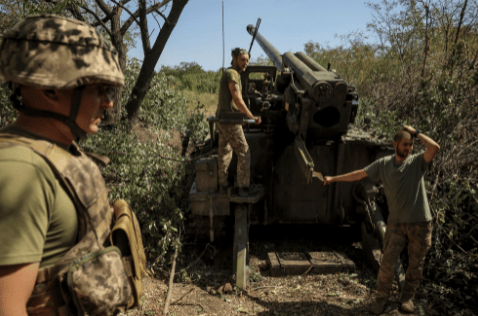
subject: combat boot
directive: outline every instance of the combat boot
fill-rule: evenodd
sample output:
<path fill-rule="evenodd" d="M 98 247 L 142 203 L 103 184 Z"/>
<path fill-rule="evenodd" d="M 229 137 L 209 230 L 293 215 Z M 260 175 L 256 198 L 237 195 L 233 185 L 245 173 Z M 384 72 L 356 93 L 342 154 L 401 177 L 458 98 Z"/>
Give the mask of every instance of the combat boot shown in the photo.
<path fill-rule="evenodd" d="M 388 302 L 389 301 L 388 298 L 383 297 L 381 298 L 376 298 L 376 299 L 371 308 L 370 311 L 372 314 L 379 315 L 383 313 Z"/>
<path fill-rule="evenodd" d="M 408 313 L 413 313 L 414 311 L 414 306 L 413 299 L 415 295 L 415 292 L 413 288 L 407 284 L 406 283 L 402 291 L 400 300 L 401 304 L 401 311 Z"/>
<path fill-rule="evenodd" d="M 404 300 L 401 301 L 401 311 L 408 313 L 413 313 L 414 311 L 414 305 L 413 300 L 411 297 L 410 299 Z"/>

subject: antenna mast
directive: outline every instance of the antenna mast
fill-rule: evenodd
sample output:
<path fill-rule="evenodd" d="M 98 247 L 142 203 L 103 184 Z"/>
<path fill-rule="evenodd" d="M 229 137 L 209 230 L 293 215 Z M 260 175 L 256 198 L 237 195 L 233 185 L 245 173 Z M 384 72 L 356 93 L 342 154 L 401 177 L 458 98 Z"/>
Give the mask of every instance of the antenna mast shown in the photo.
<path fill-rule="evenodd" d="M 224 1 L 222 1 L 222 29 L 223 47 L 223 58 L 222 69 L 222 73 L 224 72 L 225 56 L 225 40 L 224 23 Z"/>

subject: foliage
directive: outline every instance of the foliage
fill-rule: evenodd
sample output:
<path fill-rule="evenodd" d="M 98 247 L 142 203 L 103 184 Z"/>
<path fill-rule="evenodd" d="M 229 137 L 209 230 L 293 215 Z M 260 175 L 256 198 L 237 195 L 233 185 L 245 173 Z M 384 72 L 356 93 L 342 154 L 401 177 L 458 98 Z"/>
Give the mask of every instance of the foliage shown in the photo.
<path fill-rule="evenodd" d="M 10 101 L 9 100 L 10 95 L 12 94 L 10 89 L 8 88 L 8 84 L 5 82 L 1 83 L 0 84 L 0 128 L 2 128 L 9 124 L 10 124 L 14 121 L 15 117 L 15 111 Z"/>
<path fill-rule="evenodd" d="M 1 35 L 23 18 L 30 15 L 39 14 L 49 14 L 66 15 L 67 8 L 71 8 L 76 6 L 75 0 L 61 0 L 57 1 L 37 0 L 21 0 L 17 1 L 5 0 L 0 0 L 0 35 Z"/>
<path fill-rule="evenodd" d="M 254 65 L 269 66 L 273 66 L 273 63 L 271 59 L 266 56 L 262 55 L 261 55 L 254 59 L 251 59 L 249 65 Z"/>
<path fill-rule="evenodd" d="M 164 66 L 161 69 L 160 73 L 163 73 L 168 76 L 171 76 L 171 83 L 181 90 L 187 90 L 202 93 L 218 93 L 220 79 L 222 74 L 220 71 L 204 71 L 201 66 L 194 62 L 189 63 L 187 62 L 181 62 L 179 66 L 172 67 Z"/>
<path fill-rule="evenodd" d="M 383 0 L 381 5 L 370 5 L 374 12 L 374 20 L 368 26 L 379 38 L 379 45 L 366 44 L 362 33 L 343 38 L 348 40 L 348 47 L 324 48 L 318 44 L 310 42 L 305 45 L 305 51 L 323 65 L 330 61 L 344 79 L 355 85 L 361 98 L 359 111 L 356 122 L 360 126 L 367 126 L 365 118 L 371 119 L 370 127 L 388 138 L 405 123 L 417 127 L 440 144 L 441 148 L 433 163 L 426 182 L 431 195 L 430 203 L 434 214 L 435 230 L 432 250 L 427 258 L 425 269 L 428 297 L 442 314 L 456 315 L 458 310 L 465 311 L 478 304 L 476 293 L 478 286 L 478 241 L 473 236 L 478 225 L 478 218 L 475 214 L 478 209 L 478 163 L 475 158 L 478 153 L 478 143 L 475 138 L 478 133 L 478 88 L 477 83 L 478 31 L 476 23 L 478 12 L 475 1 L 431 0 L 417 1 L 411 0 L 389 1 Z"/>
<path fill-rule="evenodd" d="M 192 183 L 192 163 L 168 145 L 173 130 L 183 131 L 191 140 L 204 139 L 207 129 L 201 105 L 191 113 L 184 112 L 185 101 L 176 90 L 169 88 L 165 74 L 156 74 L 152 80 L 150 89 L 146 96 L 139 116 L 140 122 L 148 124 L 150 134 L 155 137 L 145 142 L 139 141 L 134 132 L 130 131 L 128 122 L 124 121 L 112 130 L 101 129 L 98 134 L 88 139 L 84 144 L 85 149 L 107 154 L 112 162 L 102 170 L 110 192 L 110 199 L 114 201 L 121 198 L 126 199 L 135 211 L 142 228 L 150 268 L 155 271 L 163 267 L 167 260 L 166 254 L 176 238 L 188 201 L 188 188 Z M 140 71 L 140 66 L 137 60 L 128 61 L 126 72 L 125 94 L 129 94 Z"/>
<path fill-rule="evenodd" d="M 18 2 L 22 4 L 23 14 L 22 18 L 29 15 L 48 14 L 54 14 L 61 15 L 65 14 L 66 10 L 71 7 L 78 4 L 73 0 L 51 1 L 41 0 L 37 1 L 23 0 Z"/>
<path fill-rule="evenodd" d="M 162 73 L 155 75 L 151 81 L 149 89 L 140 109 L 138 116 L 139 120 L 159 129 L 168 130 L 177 129 L 186 126 L 187 117 L 184 112 L 186 100 L 173 89 L 171 89 L 168 85 L 172 78 Z M 130 94 L 134 84 L 134 80 L 140 72 L 141 64 L 135 59 L 128 62 L 128 66 L 125 72 L 125 77 L 126 83 L 123 90 L 124 97 Z M 122 117 L 125 117 L 126 113 L 124 111 Z M 126 101 L 126 97 L 122 99 Z"/>
<path fill-rule="evenodd" d="M 111 192 L 109 197 L 113 201 L 122 198 L 128 201 L 137 215 L 142 228 L 146 248 L 149 261 L 154 269 L 165 262 L 165 254 L 182 219 L 181 207 L 185 208 L 180 201 L 184 198 L 182 187 L 188 165 L 161 158 L 170 157 L 174 159 L 182 159 L 160 139 L 149 142 L 140 142 L 134 133 L 130 132 L 125 122 L 113 130 L 102 130 L 96 135 L 88 139 L 84 145 L 85 149 L 101 153 L 110 154 L 111 163 L 101 171 Z"/>
<path fill-rule="evenodd" d="M 378 46 L 374 45 L 366 44 L 360 34 L 353 34 L 358 37 L 351 40 L 349 47 L 340 46 L 332 48 L 326 48 L 317 43 L 310 42 L 306 43 L 304 49 L 306 54 L 310 56 L 327 69 L 329 61 L 331 65 L 331 69 L 335 69 L 340 76 L 350 84 L 354 85 L 358 90 L 360 97 L 369 97 L 377 100 L 377 105 L 382 103 L 382 100 L 378 99 L 384 96 L 388 96 L 391 92 L 387 86 L 393 84 L 397 71 L 397 67 L 393 62 L 393 57 Z"/>

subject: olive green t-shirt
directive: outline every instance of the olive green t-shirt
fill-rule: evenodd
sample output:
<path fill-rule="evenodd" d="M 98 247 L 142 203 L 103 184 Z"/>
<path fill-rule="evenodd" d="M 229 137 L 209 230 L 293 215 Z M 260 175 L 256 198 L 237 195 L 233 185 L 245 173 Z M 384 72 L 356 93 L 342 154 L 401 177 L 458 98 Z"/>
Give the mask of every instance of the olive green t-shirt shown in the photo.
<path fill-rule="evenodd" d="M 78 224 L 76 211 L 74 205 L 46 161 L 32 150 L 24 146 L 13 146 L 0 149 L 0 265 L 11 265 L 27 263 L 40 262 L 40 268 L 53 264 L 65 254 L 76 243 Z M 1 133 L 19 134 L 11 128 L 0 130 Z"/>
<path fill-rule="evenodd" d="M 232 95 L 229 88 L 229 83 L 232 81 L 236 82 L 239 86 L 241 92 L 242 94 L 242 85 L 240 76 L 238 72 L 234 68 L 230 67 L 225 70 L 222 76 L 220 81 L 219 96 L 219 102 L 216 114 L 219 117 L 222 113 L 227 112 L 239 112 L 239 111 L 233 99 L 232 100 Z"/>
<path fill-rule="evenodd" d="M 389 211 L 388 224 L 400 223 L 423 222 L 427 222 L 432 220 L 425 189 L 424 176 L 430 165 L 424 161 L 423 153 L 419 153 L 408 157 L 400 166 L 395 159 L 395 155 L 384 157 L 365 167 L 365 171 L 372 181 L 383 183 Z"/>

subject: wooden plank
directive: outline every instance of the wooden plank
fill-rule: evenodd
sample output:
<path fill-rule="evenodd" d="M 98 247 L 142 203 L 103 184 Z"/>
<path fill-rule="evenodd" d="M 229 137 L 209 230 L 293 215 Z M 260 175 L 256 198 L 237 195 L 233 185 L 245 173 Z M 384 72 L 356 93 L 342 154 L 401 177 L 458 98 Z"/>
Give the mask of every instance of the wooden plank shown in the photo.
<path fill-rule="evenodd" d="M 348 258 L 346 254 L 334 252 L 308 252 L 304 253 L 268 253 L 268 262 L 270 269 L 271 276 L 301 275 L 306 272 L 312 267 L 314 268 L 314 273 L 323 274 L 331 274 L 343 272 L 352 273 L 355 271 L 355 265 L 353 261 Z"/>
<path fill-rule="evenodd" d="M 310 262 L 314 268 L 314 273 L 325 274 L 330 274 L 343 272 L 344 267 L 344 263 L 342 261 L 342 256 L 339 257 L 336 252 L 308 252 Z M 350 264 L 347 260 L 345 264 Z"/>
<path fill-rule="evenodd" d="M 355 263 L 344 253 L 338 252 L 340 253 L 335 252 L 336 255 L 340 260 L 342 264 L 342 268 L 341 272 L 353 273 L 355 270 Z"/>
<path fill-rule="evenodd" d="M 283 275 L 299 275 L 304 273 L 310 269 L 311 264 L 307 257 L 304 253 L 276 253 L 279 260 L 280 265 L 282 269 Z"/>
<path fill-rule="evenodd" d="M 271 252 L 273 253 L 268 253 L 268 263 L 270 268 L 270 272 L 271 276 L 281 276 L 282 274 L 281 267 L 279 261 L 275 252 Z"/>

